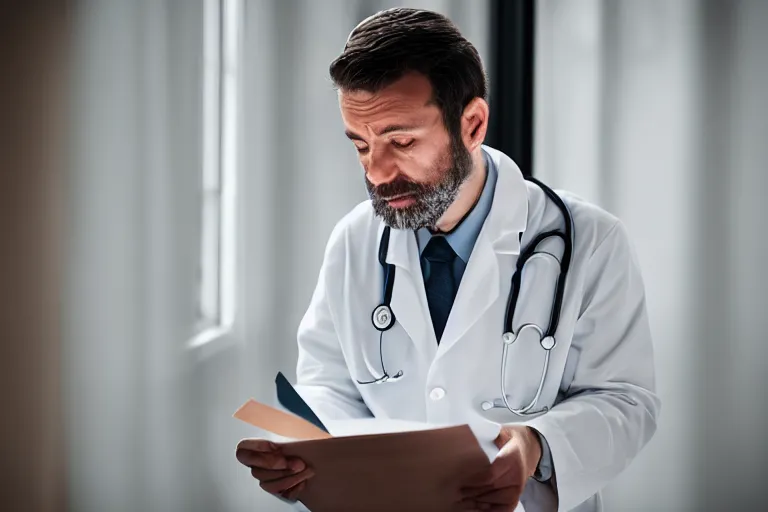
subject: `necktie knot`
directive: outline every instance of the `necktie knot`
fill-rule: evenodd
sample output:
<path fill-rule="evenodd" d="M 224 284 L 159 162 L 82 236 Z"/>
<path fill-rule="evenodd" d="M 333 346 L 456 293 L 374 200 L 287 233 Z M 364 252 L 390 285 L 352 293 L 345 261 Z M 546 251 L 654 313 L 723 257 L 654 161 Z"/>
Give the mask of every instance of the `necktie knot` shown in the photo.
<path fill-rule="evenodd" d="M 433 236 L 430 240 L 424 250 L 423 255 L 429 262 L 452 263 L 456 257 L 456 254 L 444 236 Z"/>

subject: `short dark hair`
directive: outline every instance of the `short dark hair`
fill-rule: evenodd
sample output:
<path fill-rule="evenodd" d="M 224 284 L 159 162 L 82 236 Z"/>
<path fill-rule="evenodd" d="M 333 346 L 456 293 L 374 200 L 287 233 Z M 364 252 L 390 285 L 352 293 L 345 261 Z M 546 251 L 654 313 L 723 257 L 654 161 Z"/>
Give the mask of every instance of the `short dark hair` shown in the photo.
<path fill-rule="evenodd" d="M 456 25 L 446 17 L 436 12 L 409 8 L 392 8 L 378 13 L 366 19 L 351 32 L 342 54 L 330 64 L 330 75 L 335 86 L 341 90 L 354 91 L 360 90 L 375 92 L 397 81 L 409 72 L 421 73 L 429 79 L 433 90 L 432 100 L 441 110 L 445 126 L 452 136 L 460 138 L 460 120 L 464 109 L 470 101 L 477 97 L 487 100 L 487 77 L 480 57 L 475 47 L 463 37 Z"/>

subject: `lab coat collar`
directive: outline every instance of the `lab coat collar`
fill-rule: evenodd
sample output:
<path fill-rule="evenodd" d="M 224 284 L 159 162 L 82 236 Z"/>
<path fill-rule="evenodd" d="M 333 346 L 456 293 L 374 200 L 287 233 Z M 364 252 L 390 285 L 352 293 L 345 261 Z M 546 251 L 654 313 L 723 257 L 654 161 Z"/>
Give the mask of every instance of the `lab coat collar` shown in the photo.
<path fill-rule="evenodd" d="M 479 234 L 491 209 L 498 173 L 497 169 L 487 152 L 483 151 L 483 155 L 486 171 L 483 188 L 479 198 L 470 210 L 452 231 L 444 235 L 446 240 L 459 258 L 466 266 L 472 253 Z M 433 235 L 428 228 L 422 228 L 416 231 L 417 244 L 421 258 L 425 249 L 432 237 L 438 235 Z"/>
<path fill-rule="evenodd" d="M 483 146 L 498 170 L 498 176 L 493 204 L 484 228 L 486 234 L 493 245 L 495 252 L 502 254 L 520 254 L 520 241 L 519 234 L 526 230 L 528 217 L 528 195 L 526 182 L 520 170 L 513 160 L 503 153 L 487 146 Z"/>
<path fill-rule="evenodd" d="M 490 240 L 494 251 L 499 254 L 519 254 L 520 248 L 519 234 L 526 229 L 528 214 L 528 200 L 526 183 L 518 167 L 511 158 L 499 151 L 484 145 L 483 149 L 493 161 L 498 173 L 492 206 L 476 242 L 475 251 L 478 245 Z M 403 269 L 413 269 L 414 273 L 421 273 L 418 253 L 418 245 L 413 231 L 407 230 L 392 229 L 386 261 Z M 379 230 L 379 240 L 383 229 L 383 223 Z"/>
<path fill-rule="evenodd" d="M 397 266 L 397 275 L 392 298 L 393 312 L 412 340 L 427 340 L 427 343 L 416 342 L 417 347 L 425 359 L 430 361 L 446 351 L 480 318 L 482 314 L 497 298 L 500 292 L 499 277 L 499 259 L 503 258 L 506 264 L 511 264 L 505 255 L 517 256 L 520 251 L 520 233 L 526 229 L 528 212 L 528 200 L 526 183 L 518 167 L 509 157 L 494 149 L 484 146 L 485 150 L 495 163 L 498 175 L 492 206 L 478 237 L 448 320 L 439 348 L 430 322 L 423 320 L 429 318 L 416 238 L 412 230 L 391 230 L 386 262 Z M 379 232 L 379 241 L 384 227 L 382 222 Z"/>

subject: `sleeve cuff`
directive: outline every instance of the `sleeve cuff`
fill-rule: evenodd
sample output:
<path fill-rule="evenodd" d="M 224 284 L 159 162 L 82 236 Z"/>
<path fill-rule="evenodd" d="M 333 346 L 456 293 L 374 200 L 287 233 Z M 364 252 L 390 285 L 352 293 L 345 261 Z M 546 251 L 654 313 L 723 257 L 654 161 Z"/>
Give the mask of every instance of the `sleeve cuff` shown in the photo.
<path fill-rule="evenodd" d="M 540 441 L 542 452 L 540 460 L 533 477 L 536 480 L 540 482 L 546 482 L 551 479 L 553 472 L 553 465 L 550 448 L 546 440 L 542 434 L 535 430 L 536 433 Z"/>

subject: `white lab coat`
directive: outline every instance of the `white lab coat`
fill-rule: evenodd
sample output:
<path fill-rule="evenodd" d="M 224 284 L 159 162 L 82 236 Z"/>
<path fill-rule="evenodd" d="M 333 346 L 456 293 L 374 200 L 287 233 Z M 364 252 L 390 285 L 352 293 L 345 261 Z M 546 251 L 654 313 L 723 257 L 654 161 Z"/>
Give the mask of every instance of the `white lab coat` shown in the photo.
<path fill-rule="evenodd" d="M 499 172 L 492 206 L 467 265 L 439 347 L 431 324 L 414 232 L 392 229 L 387 261 L 397 267 L 391 306 L 398 322 L 383 337 L 384 362 L 391 376 L 402 369 L 405 377 L 394 383 L 361 386 L 356 380 L 367 381 L 381 376 L 378 336 L 371 323 L 372 310 L 381 300 L 383 275 L 377 256 L 383 225 L 367 200 L 339 221 L 328 242 L 316 289 L 298 332 L 297 389 L 323 420 L 373 416 L 446 424 L 470 423 L 488 443 L 498 434 L 500 424 L 526 424 L 541 432 L 550 447 L 556 476 L 552 484 L 542 484 L 530 478 L 521 500 L 527 512 L 546 510 L 601 511 L 599 491 L 629 464 L 654 433 L 661 403 L 654 392 L 654 368 L 652 344 L 640 270 L 623 225 L 612 215 L 574 196 L 559 192 L 572 212 L 575 235 L 573 258 L 549 370 L 539 404 L 551 407 L 550 412 L 523 419 L 504 409 L 481 410 L 481 402 L 500 397 L 501 335 L 512 275 L 521 245 L 518 233 L 523 232 L 522 246 L 543 230 L 561 226 L 561 213 L 538 186 L 525 181 L 515 163 L 503 153 L 486 147 Z M 511 405 L 523 406 L 535 395 L 545 354 L 536 340 L 509 351 L 506 384 Z M 520 302 L 517 315 L 535 318 L 541 326 L 549 314 L 540 304 L 551 301 L 553 287 L 546 282 L 528 287 L 544 299 Z M 524 276 L 524 283 L 534 284 L 537 272 L 535 267 Z"/>

